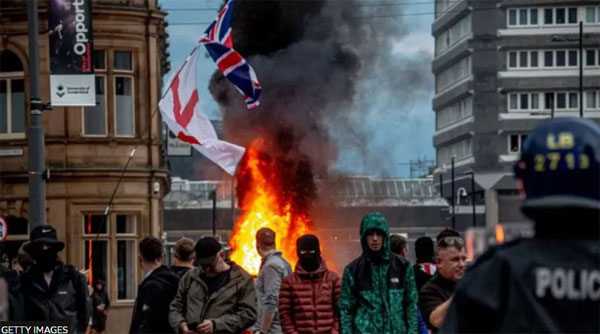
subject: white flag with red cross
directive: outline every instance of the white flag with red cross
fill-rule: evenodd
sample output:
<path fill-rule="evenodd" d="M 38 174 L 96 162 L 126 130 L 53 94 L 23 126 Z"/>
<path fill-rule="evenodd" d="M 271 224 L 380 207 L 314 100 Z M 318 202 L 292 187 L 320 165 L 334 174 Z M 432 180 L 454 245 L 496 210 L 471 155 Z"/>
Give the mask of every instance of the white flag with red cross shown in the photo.
<path fill-rule="evenodd" d="M 163 120 L 179 140 L 190 144 L 198 151 L 225 170 L 229 174 L 233 175 L 240 160 L 245 152 L 244 148 L 225 141 L 219 140 L 212 124 L 200 107 L 196 79 L 196 66 L 200 48 L 196 47 L 192 53 L 168 81 L 168 90 L 159 103 L 159 107 Z"/>

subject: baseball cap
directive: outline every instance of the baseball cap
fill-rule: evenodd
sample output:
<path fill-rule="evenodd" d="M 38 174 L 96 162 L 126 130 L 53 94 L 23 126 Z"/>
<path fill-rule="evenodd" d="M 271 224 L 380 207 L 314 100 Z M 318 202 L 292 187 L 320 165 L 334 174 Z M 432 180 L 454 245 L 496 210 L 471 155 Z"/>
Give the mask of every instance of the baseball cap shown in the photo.
<path fill-rule="evenodd" d="M 198 264 L 203 265 L 208 265 L 212 264 L 215 260 L 217 254 L 222 248 L 221 244 L 213 237 L 205 237 L 198 240 L 195 247 L 196 256 Z"/>

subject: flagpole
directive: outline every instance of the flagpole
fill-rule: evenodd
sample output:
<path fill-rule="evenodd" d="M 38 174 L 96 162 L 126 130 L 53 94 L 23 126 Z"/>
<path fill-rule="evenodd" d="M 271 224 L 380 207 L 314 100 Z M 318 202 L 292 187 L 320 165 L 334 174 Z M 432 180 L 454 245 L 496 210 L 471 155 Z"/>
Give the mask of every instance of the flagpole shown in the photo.
<path fill-rule="evenodd" d="M 100 225 L 96 234 L 95 240 L 98 240 L 101 232 L 106 224 L 110 210 L 110 208 L 116 196 L 117 191 L 119 186 L 122 181 L 127 170 L 137 150 L 138 144 L 136 143 L 133 148 L 130 152 L 129 156 L 116 184 L 109 201 L 105 209 L 103 219 Z M 172 78 L 174 78 L 180 73 L 187 63 L 190 56 L 203 44 L 198 44 L 191 52 L 186 58 L 184 62 L 177 71 L 175 75 L 173 75 L 168 83 L 167 87 L 163 93 L 159 101 L 165 98 L 173 84 Z M 140 138 L 144 136 L 147 132 L 151 125 L 153 119 L 156 114 L 159 110 L 159 106 L 157 106 L 151 115 L 145 127 L 140 135 Z"/>

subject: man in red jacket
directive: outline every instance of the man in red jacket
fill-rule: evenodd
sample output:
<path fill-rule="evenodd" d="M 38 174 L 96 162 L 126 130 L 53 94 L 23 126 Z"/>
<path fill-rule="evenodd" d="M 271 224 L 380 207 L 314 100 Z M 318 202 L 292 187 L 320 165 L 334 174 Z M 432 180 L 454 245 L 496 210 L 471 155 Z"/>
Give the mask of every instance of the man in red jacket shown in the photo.
<path fill-rule="evenodd" d="M 279 312 L 282 329 L 285 334 L 297 334 L 330 333 L 335 334 L 339 333 L 339 311 L 337 306 L 340 292 L 341 280 L 338 274 L 327 269 L 325 262 L 320 255 L 319 239 L 313 235 L 305 235 L 297 239 L 297 252 L 299 260 L 292 275 L 285 277 L 280 288 Z"/>

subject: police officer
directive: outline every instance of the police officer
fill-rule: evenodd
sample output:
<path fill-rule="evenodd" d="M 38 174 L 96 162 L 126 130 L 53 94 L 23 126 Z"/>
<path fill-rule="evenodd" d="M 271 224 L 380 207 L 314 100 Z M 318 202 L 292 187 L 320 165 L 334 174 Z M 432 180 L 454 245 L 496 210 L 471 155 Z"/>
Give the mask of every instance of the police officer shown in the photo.
<path fill-rule="evenodd" d="M 520 239 L 492 248 L 480 256 L 459 284 L 452 304 L 442 327 L 442 332 L 451 333 L 499 332 L 506 333 L 535 332 L 593 332 L 600 333 L 600 197 L 600 127 L 590 120 L 577 118 L 558 118 L 541 123 L 532 133 L 526 142 L 521 156 L 514 168 L 518 184 L 525 194 L 525 199 L 522 209 L 523 213 L 535 222 L 535 237 L 530 239 Z"/>

